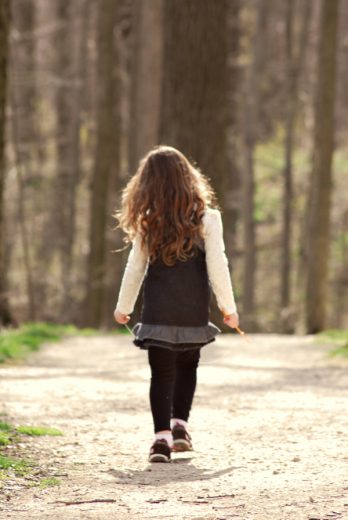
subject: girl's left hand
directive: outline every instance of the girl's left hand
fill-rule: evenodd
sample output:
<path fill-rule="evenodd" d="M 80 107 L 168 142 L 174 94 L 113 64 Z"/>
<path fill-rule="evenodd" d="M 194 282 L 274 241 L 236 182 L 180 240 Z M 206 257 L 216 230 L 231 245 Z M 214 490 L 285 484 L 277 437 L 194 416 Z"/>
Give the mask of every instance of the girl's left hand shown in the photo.
<path fill-rule="evenodd" d="M 117 323 L 124 324 L 128 322 L 130 320 L 130 316 L 121 313 L 117 310 L 115 310 L 114 313 L 114 318 Z"/>

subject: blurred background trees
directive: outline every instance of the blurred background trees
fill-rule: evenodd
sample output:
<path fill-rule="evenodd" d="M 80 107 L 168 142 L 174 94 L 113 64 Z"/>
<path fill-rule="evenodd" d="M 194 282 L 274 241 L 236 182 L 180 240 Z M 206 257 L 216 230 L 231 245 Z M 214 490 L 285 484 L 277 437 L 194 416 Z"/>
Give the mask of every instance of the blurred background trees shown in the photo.
<path fill-rule="evenodd" d="M 110 327 L 122 272 L 129 251 L 112 252 L 123 248 L 121 232 L 113 230 L 112 213 L 119 203 L 121 189 L 136 169 L 139 160 L 153 145 L 164 143 L 178 147 L 194 161 L 211 180 L 220 200 L 225 227 L 226 247 L 243 325 L 249 330 L 290 332 L 301 331 L 315 332 L 327 327 L 348 327 L 348 144 L 347 140 L 348 88 L 348 3 L 335 0 L 104 0 L 95 3 L 88 0 L 11 0 L 0 0 L 0 319 L 3 325 L 32 319 Z"/>

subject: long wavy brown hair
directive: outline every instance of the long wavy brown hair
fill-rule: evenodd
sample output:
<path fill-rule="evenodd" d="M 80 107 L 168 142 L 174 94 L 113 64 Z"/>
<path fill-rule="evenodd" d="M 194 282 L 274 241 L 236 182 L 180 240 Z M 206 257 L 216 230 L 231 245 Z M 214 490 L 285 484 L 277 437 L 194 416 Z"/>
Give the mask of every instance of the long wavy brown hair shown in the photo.
<path fill-rule="evenodd" d="M 142 239 L 142 247 L 147 246 L 150 263 L 154 262 L 157 258 L 161 258 L 166 265 L 172 266 L 177 259 L 184 261 L 193 255 L 193 244 L 200 233 L 202 217 L 207 207 L 217 207 L 216 198 L 207 178 L 178 150 L 170 146 L 160 145 L 151 150 L 140 162 L 136 172 L 129 181 L 122 193 L 122 208 L 114 214 L 119 222 L 118 226 L 127 234 L 125 241 L 130 242 L 140 232 Z"/>

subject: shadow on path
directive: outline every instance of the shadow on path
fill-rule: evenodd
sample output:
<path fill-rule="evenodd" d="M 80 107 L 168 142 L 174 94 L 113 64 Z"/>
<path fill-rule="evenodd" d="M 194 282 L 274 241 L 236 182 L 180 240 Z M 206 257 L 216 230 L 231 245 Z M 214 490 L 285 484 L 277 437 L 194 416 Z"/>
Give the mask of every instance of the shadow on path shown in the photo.
<path fill-rule="evenodd" d="M 198 468 L 191 463 L 192 458 L 174 458 L 170 464 L 152 464 L 141 470 L 126 470 L 124 471 L 112 468 L 106 471 L 116 478 L 118 483 L 122 484 L 152 486 L 158 487 L 176 481 L 184 481 L 189 482 L 210 480 L 231 473 L 239 468 L 235 466 L 230 466 L 220 470 L 214 471 L 209 468 Z"/>

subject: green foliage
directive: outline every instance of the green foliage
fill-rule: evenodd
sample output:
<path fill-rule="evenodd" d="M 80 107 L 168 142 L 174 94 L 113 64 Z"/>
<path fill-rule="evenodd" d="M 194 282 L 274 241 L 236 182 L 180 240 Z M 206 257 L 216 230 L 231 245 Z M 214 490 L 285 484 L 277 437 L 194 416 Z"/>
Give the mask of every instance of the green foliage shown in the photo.
<path fill-rule="evenodd" d="M 255 221 L 259 223 L 268 220 L 272 220 L 276 217 L 279 210 L 280 200 L 281 195 L 277 180 L 283 168 L 283 153 L 281 143 L 275 140 L 260 144 L 256 149 L 255 158 L 257 184 L 256 182 L 255 205 L 255 211 L 254 215 Z"/>
<path fill-rule="evenodd" d="M 45 427 L 35 426 L 21 425 L 23 426 L 17 426 L 16 431 L 20 433 L 32 436 L 41 436 L 45 435 L 56 436 L 60 436 L 64 434 L 59 430 L 55 428 L 49 428 Z"/>
<path fill-rule="evenodd" d="M 256 191 L 255 196 L 255 211 L 254 218 L 257 223 L 267 222 L 279 222 L 279 217 L 282 206 L 283 188 L 283 180 L 282 178 L 284 166 L 284 129 L 280 127 L 275 134 L 270 140 L 258 144 L 255 151 L 255 187 Z M 295 147 L 293 155 L 293 170 L 295 189 L 297 186 L 302 194 L 301 186 L 305 192 L 303 184 L 303 178 L 307 178 L 308 169 L 310 168 L 310 156 L 307 151 L 302 147 Z M 293 203 L 294 209 L 301 210 L 307 197 L 297 196 L 300 194 L 296 193 Z"/>
<path fill-rule="evenodd" d="M 32 351 L 36 351 L 44 343 L 58 341 L 64 337 L 76 335 L 91 336 L 98 332 L 93 329 L 79 329 L 73 325 L 64 325 L 45 323 L 27 323 L 16 329 L 8 329 L 2 332 L 0 336 L 0 363 L 8 359 L 14 359 L 22 357 Z"/>

